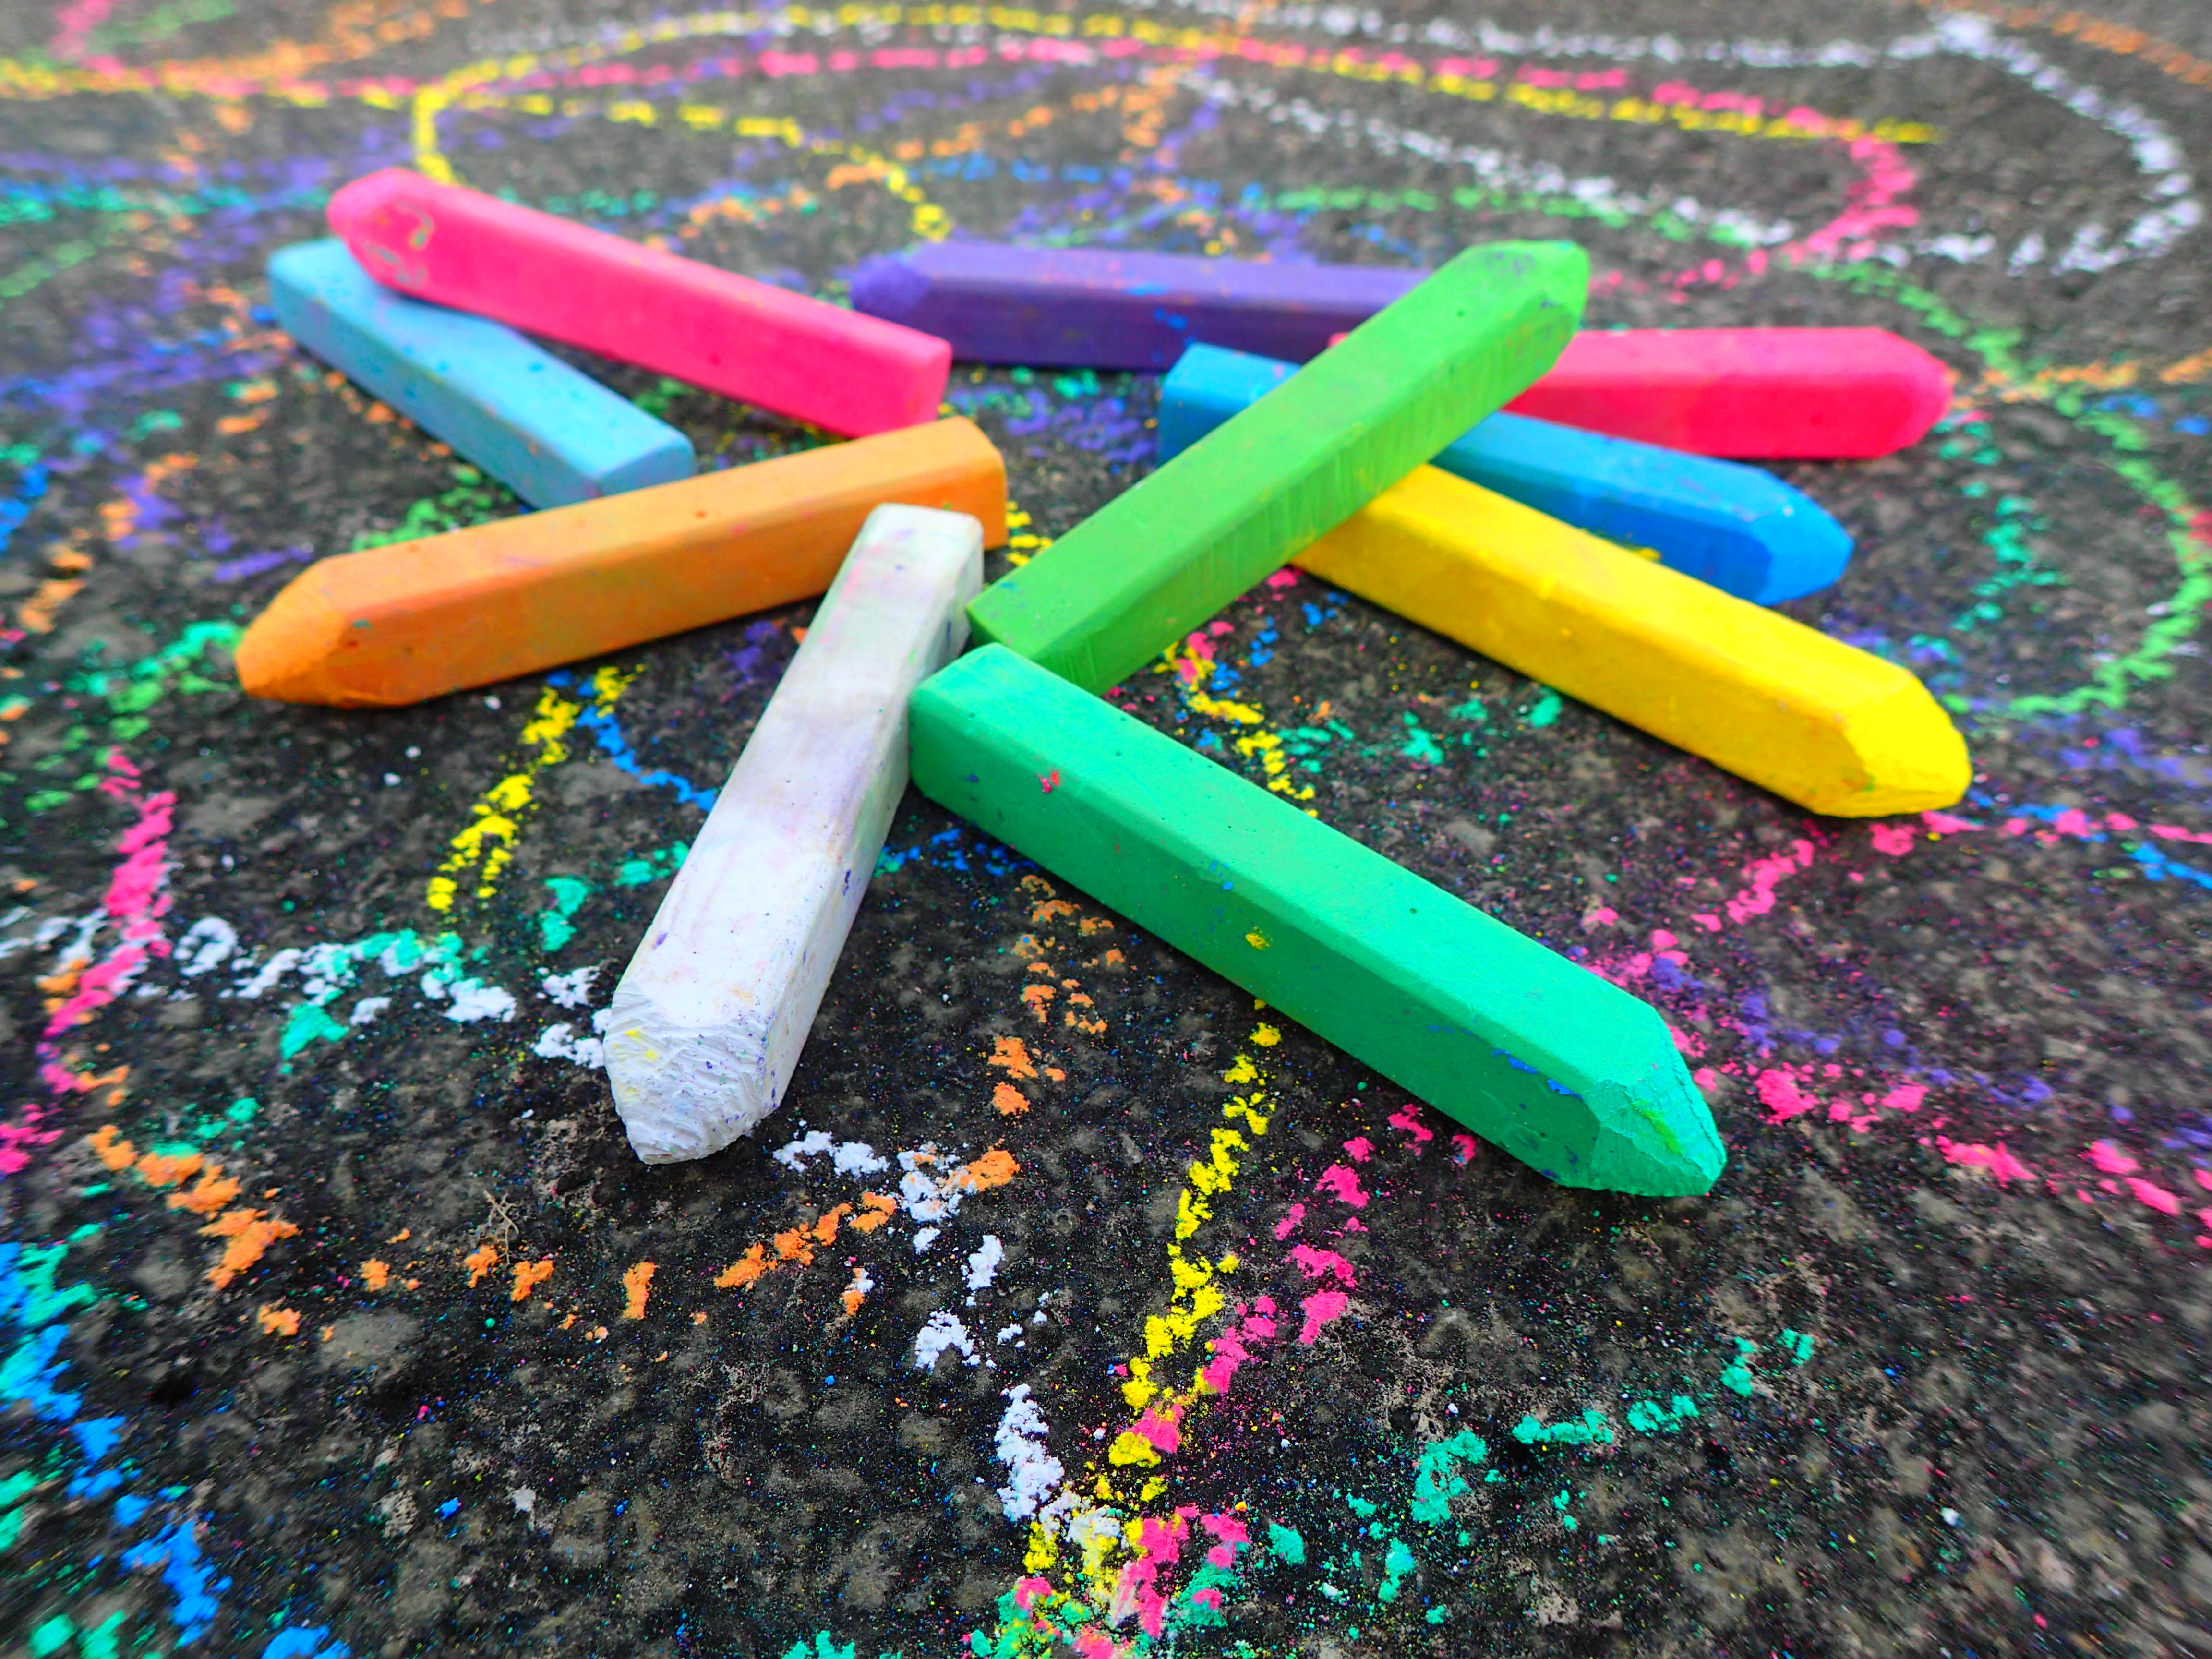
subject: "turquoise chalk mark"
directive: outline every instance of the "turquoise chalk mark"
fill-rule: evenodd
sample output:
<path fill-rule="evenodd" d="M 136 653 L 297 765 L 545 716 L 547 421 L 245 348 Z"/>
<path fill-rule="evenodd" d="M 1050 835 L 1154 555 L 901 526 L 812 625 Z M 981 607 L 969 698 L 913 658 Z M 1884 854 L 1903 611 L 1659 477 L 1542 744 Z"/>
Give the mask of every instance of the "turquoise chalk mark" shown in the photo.
<path fill-rule="evenodd" d="M 1407 735 L 1399 752 L 1404 757 L 1426 764 L 1441 765 L 1445 755 L 1434 738 L 1421 725 L 1417 716 L 1408 710 L 1401 714 L 1401 719 L 1407 729 Z"/>
<path fill-rule="evenodd" d="M 1553 1500 L 1553 1506 L 1559 1514 L 1563 1526 L 1569 1531 L 1578 1530 L 1579 1522 L 1568 1510 L 1572 1499 L 1570 1491 L 1563 1488 Z"/>
<path fill-rule="evenodd" d="M 672 877 L 688 854 L 688 843 L 679 842 L 669 847 L 624 860 L 618 868 L 615 878 L 616 884 L 623 887 L 639 887 Z"/>
<path fill-rule="evenodd" d="M 1790 1357 L 1793 1365 L 1802 1365 L 1809 1360 L 1815 1345 L 1814 1340 L 1810 1334 L 1786 1328 L 1780 1333 L 1779 1346 Z"/>
<path fill-rule="evenodd" d="M 1737 1338 L 1735 1341 L 1738 1350 L 1737 1358 L 1721 1372 L 1719 1379 L 1723 1385 L 1745 1397 L 1750 1397 L 1754 1390 L 1754 1378 L 1748 1364 L 1750 1357 L 1759 1351 L 1758 1345 L 1746 1339 Z"/>
<path fill-rule="evenodd" d="M 1447 711 L 1454 718 L 1480 723 L 1487 723 L 1488 711 L 1478 696 L 1471 696 L 1465 701 Z"/>
<path fill-rule="evenodd" d="M 1487 1444 L 1470 1431 L 1462 1429 L 1456 1435 L 1424 1448 L 1419 1459 L 1409 1510 L 1413 1520 L 1434 1526 L 1449 1521 L 1451 1499 L 1472 1491 L 1468 1481 L 1458 1472 L 1461 1463 L 1481 1463 L 1487 1456 Z"/>
<path fill-rule="evenodd" d="M 1376 1503 L 1358 1496 L 1347 1494 L 1345 1500 L 1355 1515 L 1364 1520 L 1371 1518 L 1376 1514 L 1379 1507 Z"/>
<path fill-rule="evenodd" d="M 9 1318 L 21 1327 L 44 1324 L 76 1308 L 91 1304 L 97 1297 L 89 1285 L 80 1284 L 58 1290 L 54 1282 L 58 1267 L 67 1254 L 67 1245 L 58 1242 L 44 1247 L 0 1241 L 0 1317 Z"/>
<path fill-rule="evenodd" d="M 1228 1621 L 1222 1607 L 1229 1591 L 1236 1588 L 1238 1577 L 1233 1569 L 1222 1567 L 1203 1561 L 1185 1589 L 1176 1598 L 1176 1618 L 1179 1631 L 1225 1626 Z"/>
<path fill-rule="evenodd" d="M 1626 1419 L 1630 1427 L 1641 1434 L 1675 1433 L 1700 1415 L 1695 1402 L 1686 1395 L 1676 1394 L 1664 1407 L 1654 1400 L 1632 1402 L 1626 1412 Z"/>
<path fill-rule="evenodd" d="M 1306 1559 L 1306 1547 L 1301 1534 L 1294 1528 L 1271 1521 L 1267 1525 L 1267 1543 L 1269 1550 L 1280 1560 L 1292 1565 L 1303 1565 Z"/>
<path fill-rule="evenodd" d="M 1580 1419 L 1570 1419 L 1546 1426 L 1532 1414 L 1524 1416 L 1511 1431 L 1515 1438 L 1525 1445 L 1562 1446 L 1611 1445 L 1616 1438 L 1606 1414 L 1596 1407 L 1587 1409 Z"/>
<path fill-rule="evenodd" d="M 280 1042 L 280 1051 L 283 1059 L 289 1060 L 318 1039 L 337 1043 L 345 1036 L 348 1028 L 333 1018 L 319 1003 L 307 1002 L 295 1006 Z"/>
<path fill-rule="evenodd" d="M 33 1628 L 30 1634 L 27 1645 L 34 1659 L 43 1659 L 70 1642 L 76 1633 L 74 1623 L 66 1613 L 58 1613 Z"/>
<path fill-rule="evenodd" d="M 819 1631 L 815 1635 L 811 1647 L 803 1639 L 796 1643 L 782 1656 L 782 1659 L 855 1659 L 856 1644 L 838 1644 L 827 1631 Z"/>
<path fill-rule="evenodd" d="M 1550 726 L 1557 720 L 1563 707 L 1558 692 L 1547 688 L 1535 703 L 1522 714 L 1522 719 L 1528 726 L 1540 728 Z"/>
<path fill-rule="evenodd" d="M 112 1614 L 98 1626 L 79 1633 L 77 1638 L 80 1659 L 120 1659 L 118 1632 L 127 1616 L 126 1613 L 119 1611 Z M 337 1653 L 326 1656 L 325 1659 L 342 1659 L 345 1650 L 342 1648 Z"/>
<path fill-rule="evenodd" d="M 1395 1601 L 1404 1578 L 1418 1565 L 1416 1557 L 1400 1538 L 1393 1536 L 1384 1559 L 1384 1574 L 1376 1593 L 1378 1601 L 1386 1604 Z"/>
<path fill-rule="evenodd" d="M 590 882 L 574 877 L 554 877 L 546 878 L 544 884 L 552 895 L 552 903 L 536 915 L 542 948 L 549 953 L 560 951 L 574 939 L 576 930 L 572 919 L 593 890 Z"/>

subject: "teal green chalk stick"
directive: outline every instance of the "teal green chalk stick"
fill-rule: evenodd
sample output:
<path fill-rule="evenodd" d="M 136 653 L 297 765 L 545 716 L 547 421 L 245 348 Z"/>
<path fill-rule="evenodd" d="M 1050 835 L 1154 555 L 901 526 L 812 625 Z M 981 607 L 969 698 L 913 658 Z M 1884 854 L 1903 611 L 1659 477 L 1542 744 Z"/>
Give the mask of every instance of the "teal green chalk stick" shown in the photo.
<path fill-rule="evenodd" d="M 995 645 L 980 649 L 926 680 L 910 699 L 911 779 L 926 794 L 1285 1014 L 1562 1185 L 1656 1195 L 1701 1194 L 1720 1176 L 1726 1152 L 1661 1017 L 1646 1004 L 1032 662 Z"/>
<path fill-rule="evenodd" d="M 968 612 L 975 639 L 1001 644 L 1091 691 L 1103 690 L 1188 632 L 1542 376 L 1576 331 L 1588 283 L 1588 259 L 1571 243 L 1498 243 L 1464 251 L 1274 391 L 1218 428 L 980 595 Z"/>

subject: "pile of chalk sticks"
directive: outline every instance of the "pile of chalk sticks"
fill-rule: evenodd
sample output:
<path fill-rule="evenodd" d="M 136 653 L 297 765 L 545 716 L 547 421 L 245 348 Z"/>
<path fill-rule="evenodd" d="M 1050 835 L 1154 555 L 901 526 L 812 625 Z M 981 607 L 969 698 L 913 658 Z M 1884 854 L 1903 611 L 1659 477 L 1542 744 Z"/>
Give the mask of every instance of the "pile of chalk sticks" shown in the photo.
<path fill-rule="evenodd" d="M 1478 245 L 1430 271 L 947 242 L 870 261 L 854 275 L 850 310 L 398 168 L 350 183 L 329 204 L 335 239 L 283 249 L 269 264 L 277 318 L 292 337 L 540 511 L 312 564 L 251 624 L 236 656 L 254 696 L 351 708 L 411 704 L 820 595 L 819 610 L 601 1018 L 614 1102 L 642 1159 L 695 1159 L 752 1132 L 782 1099 L 908 780 L 924 793 L 1557 1182 L 1656 1196 L 1708 1191 L 1725 1164 L 1723 1144 L 1662 1020 L 1649 1006 L 1135 718 L 1103 695 L 1288 562 L 1818 813 L 1866 817 L 1949 806 L 1970 781 L 1964 741 L 1911 673 L 1765 608 L 1836 581 L 1852 544 L 1814 501 L 1743 459 L 1872 458 L 1917 441 L 1949 404 L 1949 375 L 1929 355 L 1878 329 L 1577 331 L 1589 276 L 1584 252 L 1564 241 Z M 1163 372 L 1158 468 L 1038 554 L 986 587 L 981 555 L 1007 538 L 1005 461 L 975 424 L 939 416 L 951 361 Z M 848 441 L 699 477 L 689 441 L 517 331 L 579 346 L 823 428 Z"/>

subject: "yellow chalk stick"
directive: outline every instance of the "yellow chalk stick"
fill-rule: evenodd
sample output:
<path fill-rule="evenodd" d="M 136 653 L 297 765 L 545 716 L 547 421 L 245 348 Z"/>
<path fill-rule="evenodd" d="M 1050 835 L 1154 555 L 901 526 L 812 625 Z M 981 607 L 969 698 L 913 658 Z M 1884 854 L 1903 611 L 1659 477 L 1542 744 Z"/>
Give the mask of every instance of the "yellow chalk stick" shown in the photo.
<path fill-rule="evenodd" d="M 1954 805 L 1972 781 L 1965 741 L 1923 686 L 1906 670 L 1437 469 L 1425 465 L 1296 556 L 1310 573 L 1456 641 L 1818 813 L 1857 817 L 1909 812 Z"/>

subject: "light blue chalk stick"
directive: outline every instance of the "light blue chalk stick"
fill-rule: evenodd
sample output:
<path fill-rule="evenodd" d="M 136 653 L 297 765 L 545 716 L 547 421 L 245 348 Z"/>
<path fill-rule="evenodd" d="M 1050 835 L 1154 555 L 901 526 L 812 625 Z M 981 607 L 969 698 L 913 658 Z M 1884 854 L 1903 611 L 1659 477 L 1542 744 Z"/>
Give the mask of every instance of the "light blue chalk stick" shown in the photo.
<path fill-rule="evenodd" d="M 1594 534 L 1656 551 L 1665 564 L 1740 598 L 1767 605 L 1816 592 L 1839 578 L 1853 550 L 1850 534 L 1809 496 L 1759 469 L 1501 412 L 1487 418 L 1433 459 L 1435 465 Z M 1165 460 L 1253 403 L 1296 372 L 1296 365 L 1199 343 L 1188 349 L 1163 381 L 1158 432 L 1161 459 Z"/>
<path fill-rule="evenodd" d="M 696 461 L 690 439 L 503 325 L 402 295 L 369 279 L 341 240 L 330 239 L 283 248 L 268 263 L 273 304 L 283 328 L 313 352 L 536 507 L 560 506 L 692 477 Z"/>

